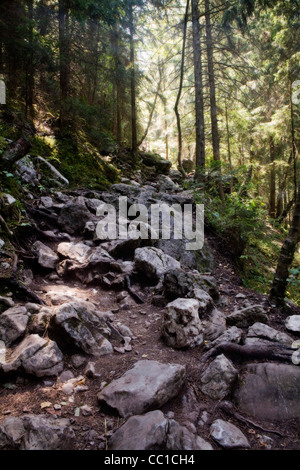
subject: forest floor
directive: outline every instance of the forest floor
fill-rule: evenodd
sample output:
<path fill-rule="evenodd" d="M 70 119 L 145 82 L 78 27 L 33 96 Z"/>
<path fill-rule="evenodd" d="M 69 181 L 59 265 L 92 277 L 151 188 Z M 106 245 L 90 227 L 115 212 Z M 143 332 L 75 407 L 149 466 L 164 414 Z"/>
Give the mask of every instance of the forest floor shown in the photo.
<path fill-rule="evenodd" d="M 62 392 L 59 380 L 40 379 L 18 374 L 0 378 L 0 423 L 9 416 L 24 416 L 24 414 L 42 414 L 69 418 L 76 435 L 76 450 L 92 450 L 107 449 L 107 442 L 112 433 L 125 421 L 111 410 L 98 403 L 97 394 L 104 382 L 108 383 L 122 376 L 137 361 L 143 359 L 152 359 L 167 363 L 178 363 L 186 366 L 186 382 L 179 395 L 160 409 L 181 424 L 193 427 L 202 438 L 210 441 L 216 450 L 222 448 L 210 439 L 210 425 L 217 418 L 228 420 L 240 428 L 247 438 L 253 450 L 264 450 L 269 446 L 263 436 L 269 436 L 272 440 L 272 450 L 300 450 L 299 420 L 293 420 L 283 423 L 268 423 L 264 422 L 246 423 L 229 416 L 218 408 L 219 404 L 200 392 L 199 385 L 199 360 L 205 351 L 202 347 L 184 350 L 175 350 L 165 345 L 161 338 L 161 326 L 164 308 L 155 306 L 151 303 L 152 295 L 151 287 L 141 287 L 146 300 L 143 305 L 139 305 L 131 298 L 125 309 L 120 308 L 115 291 L 105 290 L 98 286 L 88 287 L 77 281 L 50 281 L 48 277 L 36 271 L 30 289 L 45 300 L 47 293 L 67 294 L 82 300 L 88 300 L 99 306 L 102 311 L 115 311 L 115 319 L 129 327 L 136 337 L 131 341 L 132 351 L 122 354 L 115 352 L 111 355 L 101 357 L 96 363 L 96 371 L 100 377 L 83 379 L 88 390 L 77 393 L 70 398 Z M 224 247 L 217 236 L 208 235 L 207 240 L 214 256 L 216 266 L 213 274 L 220 291 L 222 302 L 220 308 L 227 314 L 231 313 L 235 308 L 242 307 L 246 298 L 252 304 L 263 304 L 271 319 L 269 325 L 284 332 L 282 313 L 269 305 L 267 297 L 244 287 L 231 259 L 225 256 Z M 65 369 L 72 371 L 75 377 L 83 375 L 85 364 L 78 368 L 74 367 L 68 354 L 65 358 Z M 84 405 L 88 405 L 90 411 L 88 416 L 84 416 L 79 409 Z M 236 298 L 237 294 L 244 294 L 245 298 Z M 205 411 L 206 422 L 200 419 Z M 295 307 L 295 313 L 299 314 L 300 310 Z M 275 433 L 279 431 L 281 436 Z"/>

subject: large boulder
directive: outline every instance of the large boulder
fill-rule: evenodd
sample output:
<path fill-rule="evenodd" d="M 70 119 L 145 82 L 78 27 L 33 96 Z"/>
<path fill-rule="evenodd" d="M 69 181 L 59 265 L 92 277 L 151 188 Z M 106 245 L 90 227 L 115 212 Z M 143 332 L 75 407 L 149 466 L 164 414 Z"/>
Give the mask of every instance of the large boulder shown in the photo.
<path fill-rule="evenodd" d="M 181 299 L 179 298 L 168 304 L 166 309 L 162 331 L 162 337 L 168 346 L 178 349 L 189 347 L 195 347 L 203 344 L 203 328 L 199 316 L 200 301 L 193 299 Z"/>
<path fill-rule="evenodd" d="M 257 322 L 251 326 L 248 330 L 247 338 L 246 340 L 246 344 L 250 344 L 249 339 L 251 340 L 255 338 L 259 338 L 270 341 L 274 342 L 278 342 L 289 345 L 293 344 L 293 339 L 288 335 L 273 328 L 265 324 Z"/>
<path fill-rule="evenodd" d="M 236 344 L 240 344 L 243 334 L 243 330 L 233 326 L 225 331 L 219 336 L 216 339 L 207 341 L 206 344 L 206 348 L 212 348 L 221 344 L 223 344 L 231 342 Z"/>
<path fill-rule="evenodd" d="M 215 400 L 221 400 L 231 393 L 238 376 L 238 371 L 234 367 L 231 361 L 230 361 L 222 354 L 215 359 L 207 368 L 202 374 L 200 378 L 200 388 L 202 392 L 210 397 Z"/>
<path fill-rule="evenodd" d="M 9 417 L 4 420 L 0 426 L 0 448 L 6 448 L 20 450 L 69 450 L 73 448 L 75 444 L 75 434 L 71 427 L 69 419 L 61 418 L 58 419 L 41 415 L 28 415 L 20 418 L 14 417 Z"/>
<path fill-rule="evenodd" d="M 158 188 L 159 192 L 163 192 L 172 191 L 178 192 L 180 190 L 179 186 L 175 183 L 173 181 L 169 176 L 163 175 L 159 178 L 158 184 Z"/>
<path fill-rule="evenodd" d="M 176 260 L 168 255 L 164 254 L 161 250 L 153 247 L 146 247 L 142 248 L 138 248 L 135 252 L 134 261 L 136 270 L 141 273 L 148 278 L 157 282 L 163 277 L 165 273 L 172 269 L 180 269 L 180 263 Z"/>
<path fill-rule="evenodd" d="M 39 179 L 33 163 L 29 155 L 28 155 L 16 162 L 16 175 L 20 177 L 21 181 L 26 184 L 34 185 L 34 186 L 39 184 Z"/>
<path fill-rule="evenodd" d="M 103 403 L 117 410 L 121 416 L 126 418 L 138 414 L 142 414 L 148 411 L 159 408 L 178 394 L 185 380 L 185 367 L 177 364 L 163 364 L 156 361 L 142 360 L 136 363 L 133 368 L 128 371 L 120 378 L 112 382 L 98 394 L 98 398 L 99 402 Z"/>
<path fill-rule="evenodd" d="M 214 341 L 223 334 L 226 330 L 226 318 L 223 312 L 215 308 L 205 317 L 207 318 L 202 320 L 203 330 L 205 342 L 208 341 Z"/>
<path fill-rule="evenodd" d="M 149 152 L 141 152 L 142 161 L 145 166 L 150 167 L 155 167 L 157 173 L 159 174 L 163 174 L 167 175 L 169 172 L 172 166 L 172 162 L 169 162 L 171 161 L 165 159 L 158 154 Z"/>
<path fill-rule="evenodd" d="M 59 260 L 59 258 L 55 252 L 50 248 L 39 241 L 37 241 L 33 244 L 32 249 L 33 253 L 37 254 L 38 259 L 38 263 L 43 267 L 49 269 L 54 269 Z"/>
<path fill-rule="evenodd" d="M 207 275 L 201 275 L 197 270 L 185 272 L 182 269 L 176 268 L 168 270 L 165 274 L 163 281 L 164 293 L 168 299 L 173 300 L 179 297 L 181 298 L 188 297 L 195 298 L 194 288 L 198 288 L 208 293 L 214 300 L 218 300 L 219 296 L 219 292 L 214 277 Z"/>
<path fill-rule="evenodd" d="M 73 242 L 63 242 L 58 245 L 57 249 L 57 253 L 61 255 L 62 257 L 66 258 L 82 263 L 86 262 L 91 252 L 91 247 L 82 242 L 77 243 Z"/>
<path fill-rule="evenodd" d="M 87 208 L 83 203 L 81 204 L 75 201 L 71 201 L 66 204 L 62 207 L 58 221 L 63 230 L 72 235 L 83 232 L 85 228 L 86 223 L 90 220 L 91 216 L 90 212 Z"/>
<path fill-rule="evenodd" d="M 26 307 L 14 307 L 7 310 L 0 315 L 0 340 L 3 340 L 6 346 L 11 346 L 10 345 L 24 334 L 29 320 L 29 316 Z"/>
<path fill-rule="evenodd" d="M 258 419 L 266 420 L 270 422 L 279 421 L 283 421 L 295 418 L 300 418 L 300 368 L 295 365 L 268 363 L 259 363 L 257 364 L 250 364 L 246 366 L 243 376 L 239 383 L 235 396 L 235 401 L 240 411 L 249 414 Z"/>
<path fill-rule="evenodd" d="M 130 417 L 126 423 L 117 430 L 112 436 L 109 441 L 109 450 L 154 450 L 158 449 L 175 450 L 213 450 L 211 445 L 200 437 L 188 430 L 186 427 L 182 426 L 174 420 L 168 420 L 161 411 L 156 410 L 143 415 Z"/>
<path fill-rule="evenodd" d="M 143 415 L 133 416 L 128 419 L 125 424 L 118 429 L 112 436 L 109 441 L 109 450 L 149 450 L 161 447 L 165 444 L 168 424 L 168 421 L 160 410 L 155 410 Z"/>
<path fill-rule="evenodd" d="M 252 325 L 257 322 L 266 324 L 268 321 L 268 317 L 262 305 L 253 305 L 234 312 L 228 316 L 227 315 L 226 321 L 228 325 L 232 326 L 236 326 L 239 328 L 246 328 Z"/>
<path fill-rule="evenodd" d="M 6 373 L 18 370 L 24 370 L 26 373 L 34 375 L 38 377 L 51 376 L 58 376 L 62 371 L 64 366 L 63 361 L 63 355 L 55 342 L 39 336 L 35 334 L 26 337 L 14 350 L 6 361 L 1 364 L 2 371 Z"/>
<path fill-rule="evenodd" d="M 182 166 L 185 172 L 190 173 L 195 169 L 195 164 L 193 160 L 189 159 L 184 159 L 182 162 Z"/>
<path fill-rule="evenodd" d="M 213 271 L 214 265 L 214 261 L 213 256 L 206 242 L 201 250 L 195 251 L 191 251 L 187 250 L 186 245 L 189 242 L 185 239 L 180 240 L 176 239 L 167 240 L 161 239 L 155 242 L 154 246 L 160 249 L 165 253 L 179 261 L 182 267 L 186 268 L 190 270 L 197 270 L 201 273 L 209 273 Z"/>
<path fill-rule="evenodd" d="M 113 352 L 113 347 L 104 335 L 109 336 L 111 331 L 107 324 L 104 314 L 98 311 L 92 303 L 84 301 L 78 301 L 69 302 L 61 305 L 56 308 L 50 322 L 50 331 L 52 336 L 56 338 L 57 342 L 62 345 L 67 344 L 79 348 L 86 353 L 96 356 L 102 356 Z"/>

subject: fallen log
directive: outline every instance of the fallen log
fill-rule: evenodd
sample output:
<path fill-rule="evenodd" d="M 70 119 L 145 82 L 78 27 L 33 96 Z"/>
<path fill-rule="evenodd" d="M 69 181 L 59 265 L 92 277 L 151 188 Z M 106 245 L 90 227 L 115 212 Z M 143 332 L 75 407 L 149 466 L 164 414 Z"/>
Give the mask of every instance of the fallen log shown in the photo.
<path fill-rule="evenodd" d="M 5 150 L 2 155 L 1 160 L 1 166 L 7 169 L 11 168 L 13 165 L 15 163 L 22 158 L 27 155 L 31 147 L 31 144 L 28 139 L 27 139 L 23 137 L 21 138 L 15 142 L 11 143 Z"/>
<path fill-rule="evenodd" d="M 232 359 L 240 362 L 254 360 L 271 360 L 291 363 L 292 356 L 295 351 L 292 347 L 287 346 L 286 344 L 270 342 L 270 345 L 254 345 L 256 346 L 241 345 L 233 343 L 222 343 L 214 347 L 209 351 L 203 355 L 200 361 L 200 365 L 204 365 L 208 360 L 221 354 L 223 354 Z"/>

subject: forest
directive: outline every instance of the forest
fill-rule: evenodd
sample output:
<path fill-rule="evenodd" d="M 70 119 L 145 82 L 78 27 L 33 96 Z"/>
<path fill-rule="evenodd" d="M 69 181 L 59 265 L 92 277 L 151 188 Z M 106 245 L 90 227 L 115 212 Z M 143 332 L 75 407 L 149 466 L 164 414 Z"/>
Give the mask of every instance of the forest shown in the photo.
<path fill-rule="evenodd" d="M 298 365 L 300 361 L 293 350 L 299 349 L 300 319 L 300 17 L 299 0 L 1 0 L 0 9 L 0 375 L 26 373 L 42 377 L 43 373 L 9 358 L 1 362 L 2 347 L 18 349 L 30 336 L 47 337 L 67 355 L 72 344 L 89 356 L 101 357 L 110 384 L 108 355 L 114 351 L 122 357 L 131 352 L 136 337 L 113 326 L 108 316 L 92 321 L 93 346 L 86 337 L 79 339 L 65 320 L 57 320 L 77 289 L 79 303 L 87 296 L 110 310 L 130 310 L 134 329 L 135 308 L 123 298 L 114 306 L 108 296 L 118 299 L 125 289 L 138 310 L 139 319 L 158 310 L 163 308 L 164 322 L 159 326 L 162 336 L 157 339 L 153 329 L 147 342 L 165 341 L 160 353 L 168 364 L 174 357 L 164 350 L 166 344 L 177 351 L 188 347 L 193 365 L 197 348 L 205 347 L 198 367 L 213 357 L 238 358 L 239 368 L 245 361 L 265 360 L 258 366 L 266 366 L 268 360 L 277 362 L 279 381 L 284 379 L 277 361 Z M 116 195 L 126 196 L 131 203 L 204 204 L 205 246 L 196 253 L 186 251 L 181 243 L 154 242 L 148 246 L 131 240 L 100 243 L 95 231 L 99 208 L 103 203 L 116 204 Z M 126 435 L 133 435 L 124 445 L 118 424 L 104 412 L 100 431 L 102 449 L 134 449 L 134 423 L 126 422 Z M 172 436 L 145 447 L 175 450 L 170 443 L 182 436 L 178 449 L 207 447 L 193 436 L 192 445 L 183 440 L 200 425 L 179 434 L 179 423 Z M 20 447 L 30 449 L 30 443 L 15 442 L 1 424 L 8 408 L 0 390 L 0 448 Z M 264 399 L 252 396 L 262 431 L 282 418 L 277 410 L 259 411 Z M 182 313 L 183 306 L 173 304 L 185 297 L 192 329 L 179 334 L 171 321 Z M 232 392 L 219 396 L 215 389 L 207 395 L 221 401 L 219 412 L 247 425 L 225 399 Z M 118 410 L 123 419 L 149 411 L 142 408 L 133 413 L 119 409 L 109 391 L 99 391 L 99 400 Z M 279 430 L 286 448 L 300 448 L 285 424 Z M 93 347 L 99 340 L 94 331 L 95 323 L 108 342 L 122 338 L 122 345 Z M 296 403 L 283 419 L 293 419 L 291 430 L 299 429 L 300 408 Z M 264 434 L 241 448 L 269 448 Z M 44 376 L 57 376 L 62 372 L 61 359 L 56 359 Z M 51 408 L 51 399 L 38 396 L 45 409 L 64 417 L 61 408 Z M 244 390 L 237 390 L 238 412 L 252 414 L 243 403 Z M 6 397 L 14 393 L 14 377 L 3 380 Z M 87 409 L 77 405 L 74 417 L 95 415 Z M 32 305 L 56 310 L 41 316 Z M 217 309 L 222 310 L 229 328 L 225 333 Z M 193 315 L 195 307 L 204 319 L 199 327 Z M 82 449 L 81 442 L 75 445 L 68 434 L 65 445 Z M 26 315 L 20 311 L 6 315 L 6 309 L 28 308 Z M 65 327 L 68 338 L 66 351 L 60 337 Z M 80 320 L 89 313 L 88 305 L 80 307 Z M 84 445 L 93 449 L 96 438 L 89 437 Z M 246 321 L 236 314 L 251 309 Z M 98 375 L 89 369 L 95 389 Z M 235 327 L 245 330 L 233 340 Z M 72 294 L 63 296 L 65 287 L 75 289 Z M 300 376 L 293 372 L 299 391 Z M 75 383 L 85 387 L 86 377 Z M 158 249 L 169 260 L 159 259 Z M 153 357 L 146 350 L 141 357 Z M 269 321 L 269 330 L 260 332 Z M 125 363 L 116 365 L 124 372 Z M 53 449 L 60 446 L 54 438 Z M 286 330 L 294 336 L 288 340 Z M 109 329 L 109 338 L 102 332 Z"/>

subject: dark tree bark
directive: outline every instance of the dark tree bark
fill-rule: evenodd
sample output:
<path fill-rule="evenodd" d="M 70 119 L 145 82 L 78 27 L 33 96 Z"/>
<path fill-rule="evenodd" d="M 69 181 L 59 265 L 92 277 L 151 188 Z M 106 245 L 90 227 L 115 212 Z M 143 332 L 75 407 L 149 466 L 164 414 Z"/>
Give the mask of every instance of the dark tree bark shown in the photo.
<path fill-rule="evenodd" d="M 218 118 L 216 98 L 216 93 L 215 78 L 214 67 L 213 48 L 212 31 L 210 11 L 210 0 L 205 0 L 205 8 L 206 30 L 207 57 L 208 71 L 208 77 L 210 93 L 211 118 L 212 136 L 212 141 L 214 161 L 216 162 L 217 169 L 221 172 L 220 142 L 219 133 L 218 122 Z M 220 180 L 217 185 L 218 187 L 218 192 L 221 200 L 224 200 L 224 191 L 223 186 Z"/>
<path fill-rule="evenodd" d="M 135 157 L 137 157 L 138 148 L 137 135 L 137 124 L 136 101 L 136 83 L 135 60 L 135 55 L 134 36 L 135 30 L 134 26 L 133 11 L 133 5 L 130 5 L 129 10 L 129 19 L 130 41 L 130 59 L 131 71 L 130 75 L 131 87 L 131 110 L 132 144 L 132 151 Z"/>
<path fill-rule="evenodd" d="M 292 80 L 290 76 L 289 80 L 290 88 L 290 102 L 291 124 L 291 140 L 292 148 L 291 153 L 292 151 L 293 170 L 294 192 L 294 194 L 296 200 L 297 190 L 297 151 L 295 137 L 295 128 L 294 115 L 294 111 L 292 95 Z"/>
<path fill-rule="evenodd" d="M 63 130 L 65 128 L 68 120 L 68 109 L 67 102 L 69 97 L 70 91 L 70 32 L 68 0 L 59 0 L 59 36 L 60 58 L 60 125 Z"/>
<path fill-rule="evenodd" d="M 183 171 L 182 166 L 182 137 L 181 120 L 179 110 L 179 105 L 181 97 L 183 84 L 184 73 L 185 57 L 185 53 L 187 33 L 188 16 L 189 10 L 190 2 L 191 1 L 187 0 L 184 20 L 183 41 L 182 49 L 181 64 L 180 75 L 180 79 L 177 97 L 175 105 L 174 110 L 176 116 L 178 136 L 178 152 L 177 163 L 179 171 Z"/>
<path fill-rule="evenodd" d="M 228 110 L 227 102 L 225 100 L 225 106 L 226 124 L 227 140 L 228 158 L 229 166 L 231 174 L 230 185 L 230 190 L 232 193 L 233 189 L 233 179 L 232 174 L 233 170 L 231 154 L 230 135 L 229 127 Z"/>
<path fill-rule="evenodd" d="M 25 112 L 25 118 L 30 117 L 32 120 L 34 117 L 34 87 L 35 83 L 34 76 L 34 56 L 33 33 L 33 0 L 27 0 L 27 4 L 28 12 L 27 14 L 28 18 L 28 32 L 29 50 L 27 59 L 26 70 L 26 89 Z"/>
<path fill-rule="evenodd" d="M 202 64 L 201 28 L 199 22 L 198 0 L 192 0 L 192 14 L 193 36 L 193 50 L 194 66 L 195 88 L 195 103 L 196 125 L 196 167 L 195 180 L 200 180 L 205 168 L 205 130 L 204 107 L 203 87 Z"/>
<path fill-rule="evenodd" d="M 269 140 L 270 160 L 271 169 L 270 172 L 270 188 L 269 209 L 269 214 L 271 218 L 275 218 L 276 216 L 276 182 L 275 161 L 275 149 L 274 140 L 272 136 L 271 136 Z"/>
<path fill-rule="evenodd" d="M 91 62 L 93 65 L 91 75 L 88 79 L 90 83 L 89 88 L 89 103 L 94 106 L 95 100 L 98 80 L 99 58 L 99 46 L 98 48 L 100 33 L 100 27 L 99 22 L 97 18 L 94 18 L 89 21 L 90 48 L 90 52 Z"/>
<path fill-rule="evenodd" d="M 277 200 L 276 213 L 276 219 L 283 220 L 282 215 L 285 209 L 283 203 L 286 198 L 286 183 L 287 179 L 293 160 L 293 153 L 291 152 L 288 162 L 287 168 L 286 169 L 279 183 L 278 196 Z M 295 198 L 294 201 L 295 203 Z"/>
<path fill-rule="evenodd" d="M 119 43 L 119 25 L 120 24 L 116 23 L 113 28 L 112 35 L 112 42 L 114 61 L 114 119 L 113 117 L 114 125 L 114 133 L 116 137 L 117 142 L 120 144 L 122 140 L 121 114 L 121 100 L 122 96 L 121 87 L 121 76 L 120 78 L 121 70 L 120 50 Z"/>
<path fill-rule="evenodd" d="M 283 305 L 286 294 L 287 284 L 287 280 L 289 276 L 289 271 L 293 261 L 295 252 L 300 239 L 300 186 L 299 184 L 297 194 L 296 205 L 294 214 L 289 233 L 283 244 L 279 258 L 275 275 L 270 295 L 270 300 L 275 302 L 279 305 Z"/>

